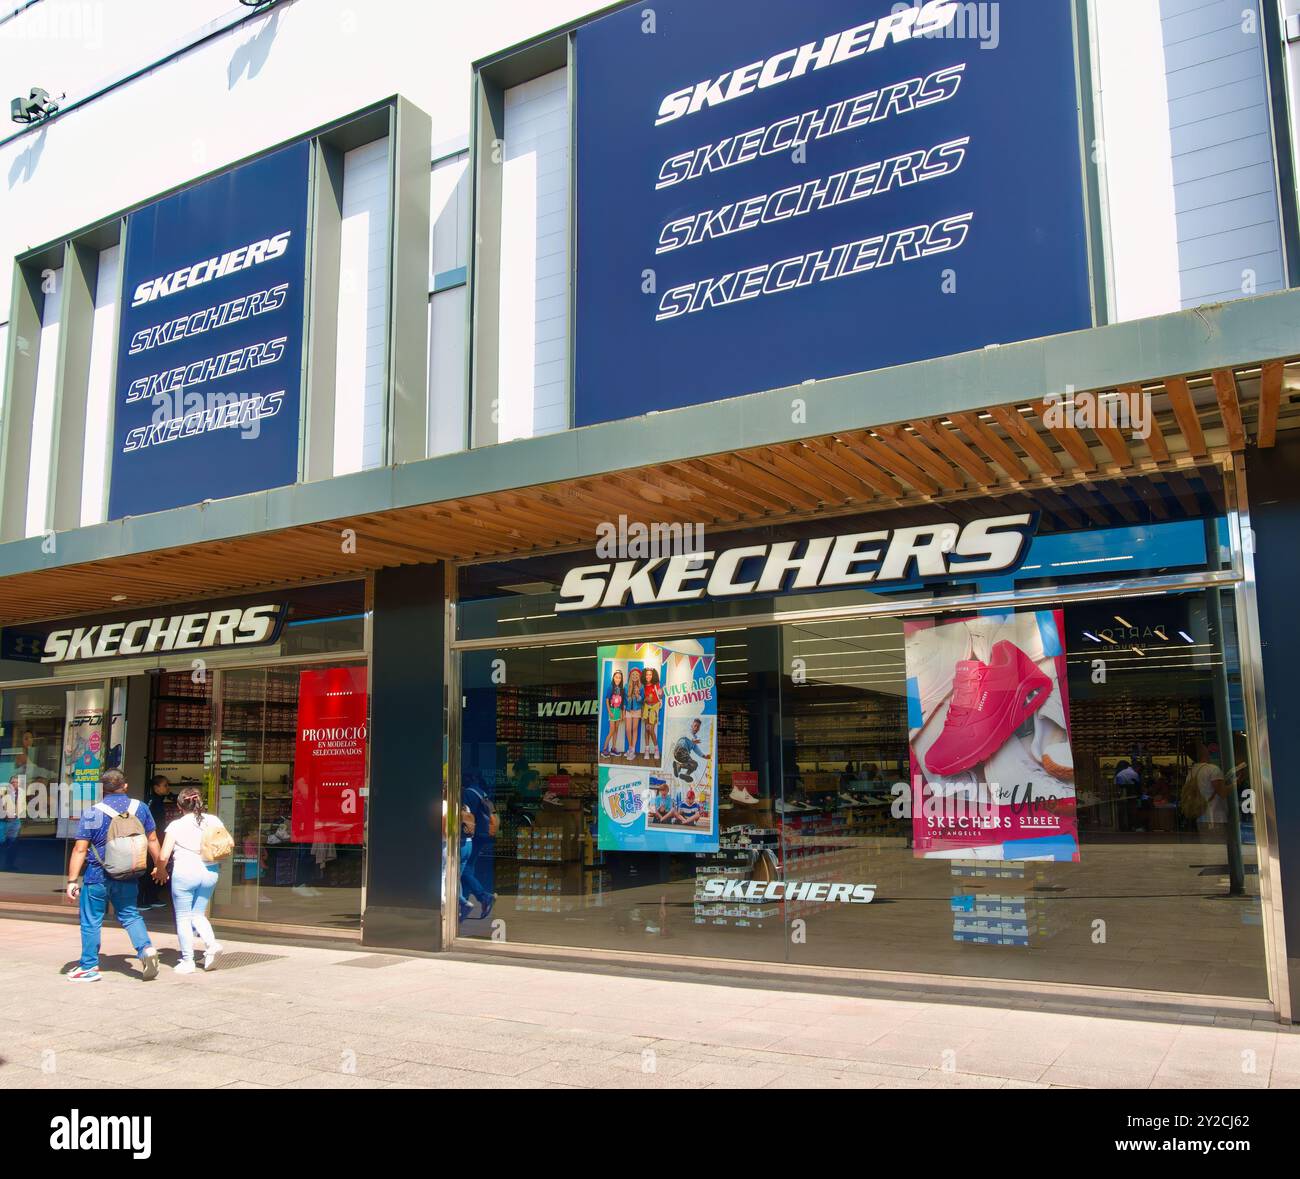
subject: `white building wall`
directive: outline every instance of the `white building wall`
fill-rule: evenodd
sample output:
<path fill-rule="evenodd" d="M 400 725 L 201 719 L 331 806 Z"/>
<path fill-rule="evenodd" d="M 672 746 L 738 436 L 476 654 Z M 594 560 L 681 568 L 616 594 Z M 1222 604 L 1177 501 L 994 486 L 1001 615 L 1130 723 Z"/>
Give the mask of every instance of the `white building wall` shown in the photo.
<path fill-rule="evenodd" d="M 472 200 L 468 154 L 463 152 L 435 163 L 431 170 L 431 251 L 429 281 L 429 384 L 427 453 L 431 456 L 463 450 L 466 444 L 468 408 L 467 369 L 466 278 L 469 259 L 469 225 Z"/>
<path fill-rule="evenodd" d="M 55 121 L 51 128 L 0 145 L 0 261 L 40 244 L 399 92 L 432 116 L 432 145 L 466 138 L 469 130 L 472 62 L 605 7 L 592 0 L 504 0 L 456 5 L 393 0 L 282 0 L 282 4 Z M 22 35 L 38 10 L 56 0 L 45 0 L 0 26 L 0 77 L 14 93 L 33 84 L 74 93 L 118 69 L 137 68 L 155 44 L 161 52 L 187 29 L 199 30 L 216 17 L 245 10 L 232 0 L 133 0 L 129 19 L 116 16 L 112 5 L 90 5 L 104 11 L 103 44 Z M 0 283 L 0 323 L 9 319 L 10 283 Z M 166 36 L 152 37 L 151 21 L 164 21 Z"/>
<path fill-rule="evenodd" d="M 56 390 L 63 290 L 62 267 L 44 272 L 41 282 L 45 293 L 38 346 L 36 384 L 29 458 L 26 510 L 26 536 L 43 534 L 48 525 L 51 466 L 54 432 Z"/>
<path fill-rule="evenodd" d="M 120 246 L 113 246 L 100 252 L 98 266 L 89 358 L 80 523 L 84 525 L 102 522 L 106 516 L 106 487 L 115 369 Z"/>
<path fill-rule="evenodd" d="M 498 439 L 502 441 L 558 431 L 568 427 L 567 364 L 569 187 L 569 120 L 566 70 L 559 70 L 507 90 L 504 97 L 504 137 L 501 204 L 501 245 Z"/>
<path fill-rule="evenodd" d="M 334 475 L 341 475 L 382 465 L 385 454 L 384 373 L 387 327 L 389 174 L 388 159 L 389 141 L 385 138 L 347 152 L 344 156 L 336 358 Z"/>

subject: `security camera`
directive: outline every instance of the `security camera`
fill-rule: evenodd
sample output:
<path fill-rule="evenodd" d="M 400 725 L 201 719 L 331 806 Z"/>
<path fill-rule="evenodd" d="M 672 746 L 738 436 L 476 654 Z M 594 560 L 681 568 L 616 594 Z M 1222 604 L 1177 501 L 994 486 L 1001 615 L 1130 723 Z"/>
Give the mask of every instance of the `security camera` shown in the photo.
<path fill-rule="evenodd" d="M 45 89 L 33 87 L 28 98 L 17 97 L 11 100 L 11 118 L 14 123 L 29 124 L 48 118 L 59 110 L 59 99 L 66 97 L 62 93 L 54 100 Z"/>

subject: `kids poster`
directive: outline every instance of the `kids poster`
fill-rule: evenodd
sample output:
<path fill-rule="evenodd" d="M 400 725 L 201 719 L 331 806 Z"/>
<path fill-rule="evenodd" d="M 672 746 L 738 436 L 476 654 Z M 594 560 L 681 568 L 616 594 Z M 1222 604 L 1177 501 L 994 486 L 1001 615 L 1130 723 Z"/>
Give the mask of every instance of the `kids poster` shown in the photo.
<path fill-rule="evenodd" d="M 719 846 L 716 777 L 717 704 L 713 638 L 666 643 L 641 643 L 598 647 L 598 756 L 600 804 L 597 842 L 601 850 L 703 852 L 717 851 Z"/>
<path fill-rule="evenodd" d="M 1070 742 L 1063 611 L 987 614 L 937 625 L 929 621 L 908 622 L 904 628 L 908 693 L 914 845 L 917 858 L 1079 861 L 1073 757 Z"/>

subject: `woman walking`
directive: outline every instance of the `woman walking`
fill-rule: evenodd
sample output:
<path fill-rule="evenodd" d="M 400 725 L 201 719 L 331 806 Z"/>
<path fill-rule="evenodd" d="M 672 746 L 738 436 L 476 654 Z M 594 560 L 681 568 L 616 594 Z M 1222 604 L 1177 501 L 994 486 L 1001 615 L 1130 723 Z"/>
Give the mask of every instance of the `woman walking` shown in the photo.
<path fill-rule="evenodd" d="M 154 879 L 161 884 L 167 882 L 168 875 L 166 867 L 174 851 L 175 859 L 171 876 L 171 888 L 181 959 L 175 969 L 175 973 L 186 974 L 195 972 L 193 937 L 195 932 L 202 938 L 206 951 L 203 965 L 205 970 L 212 968 L 222 950 L 206 914 L 209 903 L 219 879 L 219 864 L 205 857 L 205 835 L 208 840 L 206 847 L 211 855 L 213 836 L 224 836 L 224 842 L 229 844 L 229 837 L 219 817 L 205 813 L 202 791 L 190 785 L 181 790 L 176 800 L 181 814 L 166 829 L 160 865 L 154 872 Z"/>

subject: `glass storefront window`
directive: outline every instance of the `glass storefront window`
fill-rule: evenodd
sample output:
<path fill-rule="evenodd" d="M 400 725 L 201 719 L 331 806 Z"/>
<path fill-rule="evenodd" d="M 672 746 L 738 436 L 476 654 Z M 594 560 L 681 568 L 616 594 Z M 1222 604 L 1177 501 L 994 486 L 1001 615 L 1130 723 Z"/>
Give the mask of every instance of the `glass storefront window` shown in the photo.
<path fill-rule="evenodd" d="M 288 925 L 356 929 L 360 926 L 364 852 L 365 717 L 364 712 L 365 664 L 295 667 L 227 670 L 220 678 L 220 775 L 216 808 L 235 838 L 235 852 L 214 898 L 215 916 Z M 307 769 L 298 763 L 300 729 L 306 715 L 318 715 L 315 698 L 308 704 L 301 693 L 305 683 L 309 694 L 327 691 L 337 696 L 350 687 L 361 692 L 360 731 L 334 741 L 322 738 L 335 762 L 334 778 L 320 789 L 335 790 L 344 758 L 349 760 L 346 811 L 355 822 L 322 820 Z M 346 680 L 321 689 L 316 682 L 323 675 Z"/>
<path fill-rule="evenodd" d="M 597 664 L 594 640 L 462 653 L 461 788 L 491 794 L 500 820 L 499 832 L 465 840 L 462 868 L 497 899 L 488 922 L 471 898 L 461 935 L 534 944 L 1250 997 L 1267 995 L 1248 741 L 1231 595 L 1210 589 L 961 614 L 852 617 L 717 632 L 719 851 L 696 854 L 602 851 L 596 838 Z M 826 886 L 791 899 L 773 898 L 769 881 Z M 701 882 L 723 879 L 747 886 L 719 898 Z M 831 886 L 871 886 L 869 903 Z"/>
<path fill-rule="evenodd" d="M 82 810 L 99 800 L 99 775 L 120 764 L 124 727 L 120 690 L 101 681 L 0 689 L 0 900 L 46 903 L 57 902 L 62 894 L 69 847 Z"/>

